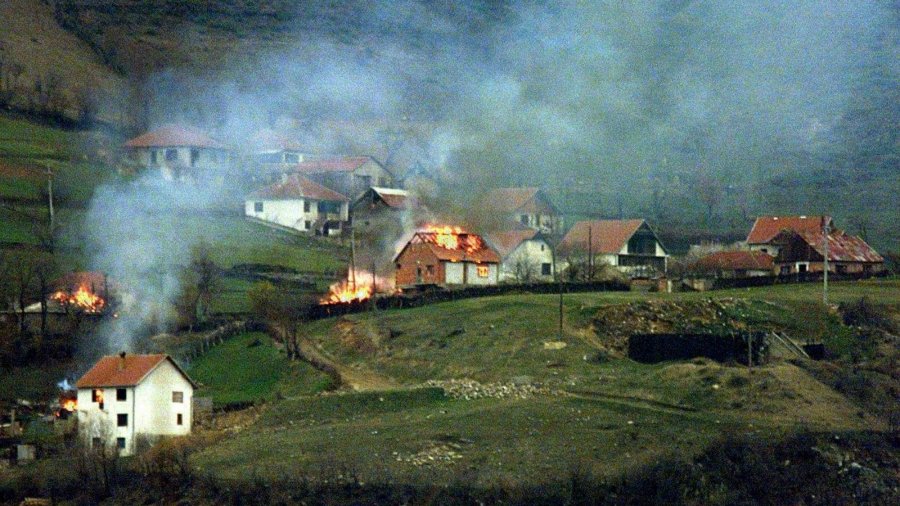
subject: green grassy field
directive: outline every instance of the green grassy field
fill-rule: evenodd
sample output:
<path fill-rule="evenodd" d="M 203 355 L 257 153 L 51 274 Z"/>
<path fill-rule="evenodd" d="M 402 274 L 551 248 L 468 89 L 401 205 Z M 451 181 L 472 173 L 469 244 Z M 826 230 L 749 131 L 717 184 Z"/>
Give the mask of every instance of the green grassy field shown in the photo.
<path fill-rule="evenodd" d="M 696 454 L 726 433 L 747 433 L 771 437 L 803 429 L 826 430 L 884 429 L 884 421 L 863 412 L 854 402 L 817 380 L 795 364 L 778 360 L 753 370 L 703 359 L 645 365 L 621 357 L 598 354 L 603 335 L 592 333 L 590 316 L 608 306 L 644 300 L 702 301 L 709 298 L 749 300 L 742 313 L 750 324 L 782 326 L 801 336 L 841 330 L 839 321 L 817 301 L 821 294 L 815 285 L 794 285 L 722 292 L 679 294 L 599 293 L 565 295 L 564 347 L 559 347 L 555 317 L 558 300 L 554 295 L 515 295 L 464 300 L 405 310 L 361 314 L 307 324 L 302 331 L 328 357 L 350 371 L 365 370 L 405 386 L 400 390 L 349 393 L 276 402 L 265 411 L 255 427 L 202 452 L 194 461 L 203 471 L 232 478 L 256 472 L 261 476 L 314 475 L 328 468 L 345 468 L 367 481 L 425 481 L 441 483 L 536 483 L 561 477 L 576 467 L 607 478 L 672 455 L 682 460 Z M 543 385 L 557 394 L 520 398 L 462 400 L 446 397 L 438 390 L 421 386 L 426 379 L 472 378 L 484 384 L 530 383 Z M 837 283 L 832 288 L 832 301 L 851 301 L 866 295 L 893 309 L 900 309 L 900 281 Z"/>
<path fill-rule="evenodd" d="M 292 363 L 280 352 L 273 347 L 271 338 L 264 333 L 246 333 L 234 337 L 215 347 L 190 365 L 189 374 L 202 385 L 195 395 L 212 397 L 214 404 L 218 405 L 232 403 L 274 399 L 276 395 L 291 396 L 315 394 L 328 388 L 331 384 L 330 378 L 305 363 Z"/>

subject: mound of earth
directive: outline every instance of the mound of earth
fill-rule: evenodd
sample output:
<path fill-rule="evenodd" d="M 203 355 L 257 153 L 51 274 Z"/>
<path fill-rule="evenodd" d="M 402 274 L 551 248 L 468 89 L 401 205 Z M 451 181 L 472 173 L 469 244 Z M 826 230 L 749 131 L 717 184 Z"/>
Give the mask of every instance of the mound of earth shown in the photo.
<path fill-rule="evenodd" d="M 749 310 L 747 302 L 741 299 L 710 299 L 698 301 L 672 301 L 650 300 L 601 307 L 591 320 L 591 329 L 610 350 L 623 353 L 627 350 L 629 335 L 645 333 L 724 333 L 746 329 L 747 325 L 739 318 Z"/>

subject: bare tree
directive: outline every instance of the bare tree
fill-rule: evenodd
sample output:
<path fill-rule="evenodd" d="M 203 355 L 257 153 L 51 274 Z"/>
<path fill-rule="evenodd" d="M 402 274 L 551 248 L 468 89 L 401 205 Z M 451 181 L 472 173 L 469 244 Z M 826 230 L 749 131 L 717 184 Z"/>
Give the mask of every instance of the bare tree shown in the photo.
<path fill-rule="evenodd" d="M 55 257 L 49 253 L 40 252 L 35 255 L 34 264 L 34 275 L 37 294 L 39 298 L 41 314 L 41 329 L 40 334 L 42 339 L 46 340 L 48 336 L 48 301 L 51 295 L 51 282 L 58 273 L 58 266 Z"/>
<path fill-rule="evenodd" d="M 180 312 L 190 328 L 197 324 L 205 322 L 208 318 L 214 294 L 219 286 L 221 274 L 220 269 L 212 260 L 209 243 L 203 241 L 194 246 L 191 253 L 191 262 L 182 272 L 181 278 L 182 286 L 182 294 L 178 304 Z"/>
<path fill-rule="evenodd" d="M 16 307 L 20 337 L 26 334 L 26 313 L 25 309 L 30 298 L 34 293 L 37 262 L 36 263 L 37 252 L 30 249 L 25 250 L 15 250 L 6 252 L 3 257 L 4 263 L 3 270 L 6 276 L 8 292 Z"/>
<path fill-rule="evenodd" d="M 522 283 L 528 283 L 535 279 L 540 274 L 540 266 L 534 259 L 524 254 L 520 254 L 515 257 L 512 263 L 513 271 L 513 275 L 516 281 Z"/>

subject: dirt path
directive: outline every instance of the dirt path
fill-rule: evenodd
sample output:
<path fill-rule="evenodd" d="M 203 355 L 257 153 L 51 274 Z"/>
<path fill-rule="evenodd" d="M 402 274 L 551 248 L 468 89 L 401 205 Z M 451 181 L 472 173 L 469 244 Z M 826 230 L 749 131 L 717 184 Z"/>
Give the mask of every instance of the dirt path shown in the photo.
<path fill-rule="evenodd" d="M 356 391 L 381 390 L 396 388 L 400 385 L 391 379 L 365 369 L 349 367 L 339 363 L 312 343 L 304 341 L 299 346 L 301 352 L 308 362 L 318 368 L 321 364 L 331 369 L 340 378 L 341 384 Z"/>
<path fill-rule="evenodd" d="M 686 406 L 681 406 L 653 400 L 636 397 L 589 391 L 572 390 L 564 392 L 564 395 L 580 399 L 614 403 L 623 405 L 634 408 L 682 415 L 696 413 L 697 409 Z"/>

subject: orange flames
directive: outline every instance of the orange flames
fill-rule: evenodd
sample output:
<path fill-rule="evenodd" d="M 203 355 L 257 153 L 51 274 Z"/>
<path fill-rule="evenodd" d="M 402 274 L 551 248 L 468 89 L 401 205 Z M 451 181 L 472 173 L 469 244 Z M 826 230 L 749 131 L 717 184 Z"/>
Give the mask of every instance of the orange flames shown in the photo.
<path fill-rule="evenodd" d="M 358 302 L 368 299 L 372 296 L 372 285 L 369 283 L 356 281 L 355 288 L 349 280 L 345 280 L 334 284 L 330 288 L 330 292 L 319 302 L 323 304 L 332 304 Z"/>
<path fill-rule="evenodd" d="M 64 291 L 59 291 L 53 294 L 50 298 L 64 305 L 72 306 L 88 313 L 99 313 L 105 308 L 106 304 L 105 300 L 93 292 L 86 285 L 80 285 L 78 290 L 72 293 L 68 293 Z"/>
<path fill-rule="evenodd" d="M 423 232 L 428 235 L 428 239 L 435 244 L 449 250 L 463 250 L 469 253 L 473 253 L 482 249 L 486 246 L 483 241 L 478 235 L 468 233 L 460 227 L 452 226 L 444 226 L 428 225 Z"/>
<path fill-rule="evenodd" d="M 62 409 L 67 411 L 70 412 L 74 412 L 77 408 L 77 400 L 73 399 L 66 399 L 61 405 Z"/>

